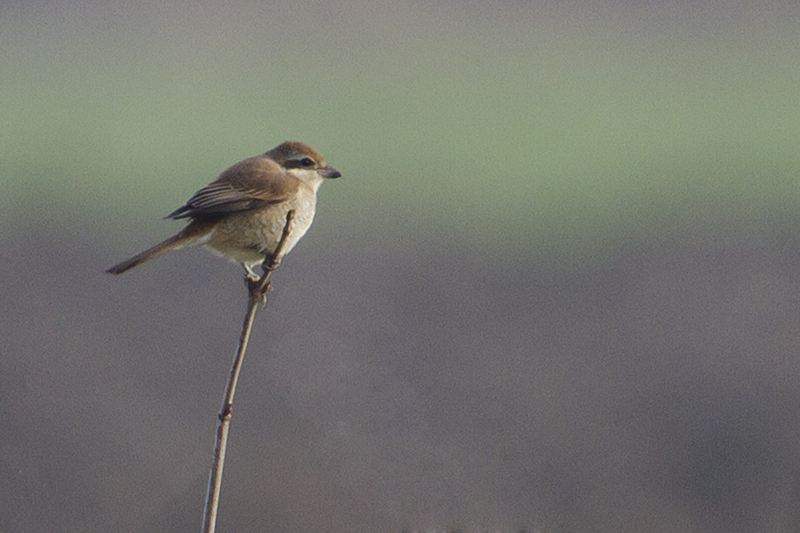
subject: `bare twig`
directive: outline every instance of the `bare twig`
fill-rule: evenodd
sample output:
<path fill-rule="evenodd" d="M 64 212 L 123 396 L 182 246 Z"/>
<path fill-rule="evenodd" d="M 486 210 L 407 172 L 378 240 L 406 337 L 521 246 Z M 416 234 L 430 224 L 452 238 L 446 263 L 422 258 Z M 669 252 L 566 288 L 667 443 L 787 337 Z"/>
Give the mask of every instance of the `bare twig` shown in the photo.
<path fill-rule="evenodd" d="M 213 464 L 209 480 L 202 533 L 213 533 L 215 530 L 225 455 L 230 422 L 232 414 L 232 404 L 239 375 L 255 315 L 260 304 L 266 304 L 266 295 L 270 288 L 270 283 L 269 279 L 272 273 L 279 265 L 281 255 L 291 229 L 292 222 L 295 212 L 291 210 L 287 213 L 286 221 L 281 238 L 272 254 L 266 257 L 262 265 L 263 275 L 257 280 L 247 278 L 247 284 L 249 293 L 248 308 L 244 321 L 237 352 L 232 365 L 230 376 L 219 417 Z"/>

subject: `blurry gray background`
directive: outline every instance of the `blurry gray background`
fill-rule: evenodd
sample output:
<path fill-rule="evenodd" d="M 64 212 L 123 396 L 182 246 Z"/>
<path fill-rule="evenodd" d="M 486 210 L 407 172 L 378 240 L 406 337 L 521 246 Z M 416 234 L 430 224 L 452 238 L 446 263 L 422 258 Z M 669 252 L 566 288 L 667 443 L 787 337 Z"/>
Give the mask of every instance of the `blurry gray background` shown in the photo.
<path fill-rule="evenodd" d="M 7 0 L 0 5 L 0 311 L 0 531 L 198 532 L 219 406 L 245 308 L 241 268 L 196 250 L 174 253 L 117 279 L 104 269 L 177 231 L 182 224 L 161 219 L 227 166 L 291 138 L 308 142 L 345 176 L 322 187 L 316 224 L 276 274 L 268 307 L 259 313 L 236 399 L 219 520 L 220 531 L 331 532 L 335 531 L 800 532 L 800 18 L 798 3 L 756 0 L 724 2 L 234 1 L 230 2 Z"/>

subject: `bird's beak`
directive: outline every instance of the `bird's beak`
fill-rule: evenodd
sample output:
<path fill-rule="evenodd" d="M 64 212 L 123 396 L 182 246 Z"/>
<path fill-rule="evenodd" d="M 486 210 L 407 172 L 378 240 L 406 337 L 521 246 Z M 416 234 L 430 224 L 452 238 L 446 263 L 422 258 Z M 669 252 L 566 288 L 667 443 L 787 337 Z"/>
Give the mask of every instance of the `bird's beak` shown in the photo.
<path fill-rule="evenodd" d="M 334 168 L 329 166 L 323 168 L 318 170 L 319 175 L 325 178 L 337 178 L 341 177 L 341 173 Z"/>

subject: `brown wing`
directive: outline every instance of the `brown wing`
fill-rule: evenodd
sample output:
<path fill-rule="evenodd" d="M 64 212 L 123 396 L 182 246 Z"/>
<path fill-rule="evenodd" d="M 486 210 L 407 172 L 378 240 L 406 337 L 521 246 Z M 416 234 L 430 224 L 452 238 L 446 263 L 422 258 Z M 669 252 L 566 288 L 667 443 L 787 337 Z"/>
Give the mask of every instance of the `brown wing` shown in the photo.
<path fill-rule="evenodd" d="M 191 218 L 212 218 L 232 213 L 257 209 L 286 201 L 298 189 L 299 180 L 285 174 L 279 165 L 264 156 L 257 156 L 237 163 L 222 173 L 215 181 L 198 191 L 182 206 L 165 217 L 174 219 Z"/>

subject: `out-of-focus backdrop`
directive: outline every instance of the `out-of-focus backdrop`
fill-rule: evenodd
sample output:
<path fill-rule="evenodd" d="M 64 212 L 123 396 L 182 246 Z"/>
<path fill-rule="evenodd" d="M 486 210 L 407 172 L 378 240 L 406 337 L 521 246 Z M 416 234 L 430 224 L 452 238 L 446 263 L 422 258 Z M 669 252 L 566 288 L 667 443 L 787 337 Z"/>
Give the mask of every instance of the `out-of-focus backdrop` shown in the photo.
<path fill-rule="evenodd" d="M 800 532 L 800 9 L 796 2 L 749 0 L 728 2 L 322 1 L 229 2 L 9 0 L 0 5 L 0 312 L 0 532 L 93 531 L 198 531 L 219 406 L 246 303 L 240 268 L 196 250 L 173 253 L 117 279 L 103 269 L 177 231 L 182 224 L 160 219 L 230 164 L 293 138 L 316 147 L 345 176 L 322 187 L 316 224 L 276 274 L 269 304 L 259 315 L 237 394 L 218 526 L 225 531 L 333 532 L 338 531 Z"/>

